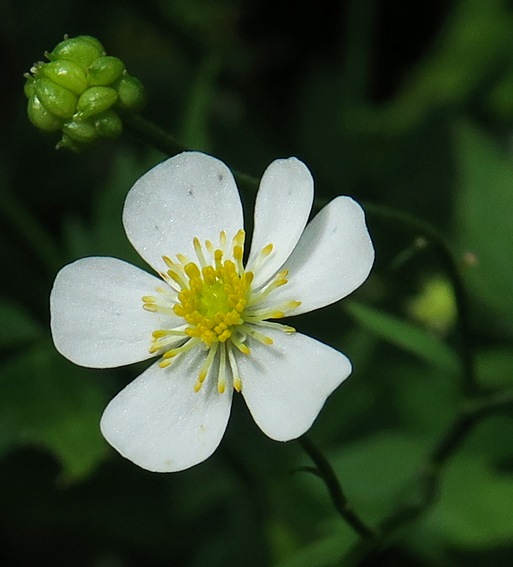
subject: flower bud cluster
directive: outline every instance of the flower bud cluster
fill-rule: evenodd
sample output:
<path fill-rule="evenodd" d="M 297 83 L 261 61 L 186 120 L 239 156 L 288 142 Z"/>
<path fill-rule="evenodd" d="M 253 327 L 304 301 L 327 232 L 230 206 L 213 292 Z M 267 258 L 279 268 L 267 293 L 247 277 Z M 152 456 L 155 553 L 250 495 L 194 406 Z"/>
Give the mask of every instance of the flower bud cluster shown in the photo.
<path fill-rule="evenodd" d="M 90 36 L 79 36 L 72 38 L 66 38 L 50 53 L 45 53 L 49 63 L 37 62 L 26 75 L 25 93 L 28 99 L 28 117 L 39 130 L 46 132 L 62 131 L 62 137 L 56 148 L 66 147 L 78 152 L 86 145 L 100 138 L 116 138 L 122 133 L 122 124 L 119 114 L 128 111 L 139 111 L 144 103 L 144 90 L 140 81 L 127 73 L 124 63 L 116 57 L 107 56 L 102 44 L 95 38 Z"/>

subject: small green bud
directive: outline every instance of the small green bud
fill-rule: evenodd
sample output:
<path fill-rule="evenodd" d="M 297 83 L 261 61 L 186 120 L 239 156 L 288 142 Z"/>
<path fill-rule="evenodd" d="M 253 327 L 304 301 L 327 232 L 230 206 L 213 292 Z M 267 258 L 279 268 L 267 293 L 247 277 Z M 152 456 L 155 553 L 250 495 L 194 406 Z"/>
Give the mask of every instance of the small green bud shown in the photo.
<path fill-rule="evenodd" d="M 84 145 L 79 142 L 75 141 L 66 134 L 64 132 L 61 139 L 56 146 L 56 150 L 63 148 L 69 149 L 75 153 L 80 153 L 84 149 Z"/>
<path fill-rule="evenodd" d="M 55 83 L 69 90 L 78 95 L 82 94 L 87 87 L 87 81 L 85 73 L 80 66 L 72 61 L 64 60 L 56 60 L 41 66 L 39 72 L 46 77 Z"/>
<path fill-rule="evenodd" d="M 88 143 L 93 141 L 98 138 L 99 134 L 97 133 L 93 120 L 76 121 L 78 120 L 70 120 L 64 124 L 62 129 L 64 134 L 65 134 L 74 141 L 84 143 Z"/>
<path fill-rule="evenodd" d="M 62 120 L 59 119 L 45 108 L 36 94 L 35 94 L 29 99 L 27 111 L 29 118 L 33 125 L 45 132 L 50 132 L 59 130 L 62 126 Z"/>
<path fill-rule="evenodd" d="M 111 56 L 105 56 L 96 59 L 91 65 L 88 70 L 88 82 L 89 86 L 103 86 L 110 85 L 121 77 L 125 69 L 125 65 L 119 58 Z"/>
<path fill-rule="evenodd" d="M 36 79 L 35 90 L 42 104 L 53 114 L 61 118 L 70 118 L 75 112 L 77 101 L 77 96 L 67 89 L 44 77 Z"/>
<path fill-rule="evenodd" d="M 120 80 L 116 88 L 118 95 L 118 100 L 117 107 L 123 110 L 138 111 L 144 106 L 145 100 L 145 94 L 143 85 L 139 80 L 125 73 L 125 75 Z"/>
<path fill-rule="evenodd" d="M 51 61 L 58 60 L 64 60 L 73 61 L 85 70 L 92 64 L 94 60 L 105 55 L 105 51 L 102 45 L 97 39 L 90 36 L 78 36 L 73 38 L 67 38 L 56 46 L 55 49 L 47 56 Z"/>
<path fill-rule="evenodd" d="M 24 92 L 27 98 L 30 98 L 36 94 L 35 84 L 36 82 L 34 78 L 26 72 L 25 77 L 27 80 L 24 86 Z"/>
<path fill-rule="evenodd" d="M 80 97 L 77 104 L 77 118 L 82 120 L 103 112 L 111 107 L 116 101 L 118 97 L 117 93 L 113 88 L 102 86 L 95 86 L 87 89 Z"/>
<path fill-rule="evenodd" d="M 113 110 L 108 110 L 96 117 L 95 122 L 95 127 L 99 135 L 106 138 L 110 138 L 114 139 L 120 136 L 123 128 L 121 119 L 119 117 Z"/>

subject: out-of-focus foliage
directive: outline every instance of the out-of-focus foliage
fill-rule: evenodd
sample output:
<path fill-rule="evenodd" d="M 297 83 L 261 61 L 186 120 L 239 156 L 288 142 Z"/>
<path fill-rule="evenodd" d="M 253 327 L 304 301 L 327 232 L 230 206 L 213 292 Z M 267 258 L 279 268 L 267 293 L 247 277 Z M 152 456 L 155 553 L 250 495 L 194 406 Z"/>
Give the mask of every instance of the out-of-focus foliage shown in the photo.
<path fill-rule="evenodd" d="M 157 475 L 139 469 L 110 449 L 99 434 L 98 422 L 106 402 L 147 365 L 101 371 L 76 367 L 55 353 L 49 334 L 48 296 L 58 268 L 86 255 L 112 255 L 144 266 L 128 244 L 120 221 L 124 196 L 137 177 L 166 156 L 130 135 L 95 147 L 80 156 L 55 150 L 52 134 L 43 135 L 27 120 L 23 73 L 66 35 L 93 35 L 143 83 L 149 100 L 143 115 L 192 148 L 210 152 L 237 170 L 258 176 L 273 159 L 295 155 L 304 160 L 315 175 L 318 206 L 337 195 L 348 194 L 368 205 L 368 220 L 378 257 L 370 280 L 348 301 L 299 318 L 295 327 L 349 354 L 355 372 L 329 399 L 310 435 L 324 449 L 356 511 L 371 525 L 383 519 L 402 502 L 420 499 L 418 472 L 465 405 L 461 337 L 449 292 L 447 310 L 427 300 L 426 281 L 450 281 L 446 263 L 423 233 L 374 213 L 382 206 L 403 211 L 432 224 L 450 245 L 466 286 L 476 379 L 487 392 L 513 387 L 513 153 L 513 9 L 507 0 L 400 1 L 350 0 L 338 2 L 213 0 L 90 1 L 86 0 L 8 0 L 0 3 L 0 44 L 2 48 L 2 87 L 0 91 L 0 470 L 0 559 L 9 566 L 234 566 L 325 567 L 339 565 L 463 566 L 510 565 L 513 561 L 513 411 L 505 407 L 482 418 L 441 471 L 440 486 L 431 507 L 397 534 L 391 546 L 365 558 L 354 553 L 359 537 L 336 515 L 322 480 L 300 468 L 311 464 L 297 443 L 273 443 L 255 427 L 239 396 L 222 446 L 207 462 L 176 475 Z M 254 194 L 243 194 L 249 210 Z"/>

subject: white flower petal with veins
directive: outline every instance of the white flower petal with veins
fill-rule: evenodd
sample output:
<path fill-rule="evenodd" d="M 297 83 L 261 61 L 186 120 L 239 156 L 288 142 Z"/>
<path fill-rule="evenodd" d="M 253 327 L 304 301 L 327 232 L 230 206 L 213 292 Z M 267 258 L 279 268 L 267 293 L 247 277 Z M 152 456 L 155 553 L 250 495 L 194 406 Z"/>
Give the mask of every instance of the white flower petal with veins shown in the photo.
<path fill-rule="evenodd" d="M 231 171 L 219 160 L 198 152 L 185 152 L 158 165 L 140 178 L 128 193 L 123 212 L 123 223 L 128 237 L 134 247 L 144 260 L 157 271 L 163 270 L 162 255 L 171 257 L 179 253 L 191 258 L 194 252 L 192 241 L 195 236 L 201 241 L 217 238 L 223 229 L 231 239 L 243 225 L 242 207 L 238 191 Z"/>
<path fill-rule="evenodd" d="M 280 242 L 280 246 L 275 246 L 269 258 L 255 274 L 254 285 L 258 286 L 264 283 L 278 271 L 295 247 L 306 225 L 313 201 L 313 180 L 311 174 L 304 164 L 295 158 L 288 158 L 274 161 L 265 171 L 261 181 L 255 204 L 254 230 L 250 253 L 246 269 L 253 270 L 253 266 L 261 250 L 270 243 Z"/>
<path fill-rule="evenodd" d="M 245 237 L 240 198 L 231 171 L 218 159 L 196 152 L 185 152 L 165 161 L 140 178 L 126 196 L 123 219 L 127 235 L 138 252 L 157 271 L 160 279 L 115 258 L 85 258 L 63 268 L 57 276 L 50 297 L 52 335 L 57 349 L 74 363 L 94 367 L 118 366 L 157 356 L 161 358 L 110 401 L 101 420 L 102 434 L 121 454 L 147 470 L 162 472 L 180 471 L 208 459 L 219 444 L 229 419 L 233 390 L 240 391 L 257 424 L 270 438 L 286 442 L 307 432 L 330 394 L 351 373 L 351 364 L 343 354 L 278 322 L 282 317 L 306 312 L 332 303 L 349 294 L 366 279 L 374 261 L 374 252 L 361 207 L 349 197 L 337 197 L 306 226 L 313 199 L 313 180 L 305 164 L 294 158 L 274 161 L 265 172 L 256 198 L 254 238 L 246 266 L 244 260 Z"/>
<path fill-rule="evenodd" d="M 117 259 L 101 257 L 91 257 L 79 260 L 63 268 L 57 275 L 50 297 L 51 327 L 54 344 L 59 352 L 76 364 L 96 368 L 114 367 L 128 364 L 150 358 L 151 334 L 155 327 L 155 315 L 141 309 L 141 296 L 161 284 L 161 280 L 132 265 Z M 179 322 L 176 316 L 175 325 Z"/>
<path fill-rule="evenodd" d="M 252 356 L 241 358 L 239 366 L 241 373 L 244 377 L 242 394 L 255 421 L 270 438 L 280 441 L 286 441 L 297 438 L 309 429 L 328 397 L 351 373 L 351 365 L 346 356 L 326 345 L 299 333 L 287 334 L 274 330 L 269 330 L 268 334 L 274 341 L 272 345 L 252 344 Z"/>
<path fill-rule="evenodd" d="M 219 396 L 215 384 L 208 384 L 198 392 L 194 392 L 190 379 L 198 365 L 202 353 L 195 351 L 183 355 L 171 369 L 162 369 L 155 363 L 121 391 L 107 406 L 101 420 L 101 430 L 106 439 L 124 456 L 144 468 L 156 472 L 176 472 L 190 467 L 208 458 L 218 446 L 225 431 L 231 409 L 232 389 Z"/>

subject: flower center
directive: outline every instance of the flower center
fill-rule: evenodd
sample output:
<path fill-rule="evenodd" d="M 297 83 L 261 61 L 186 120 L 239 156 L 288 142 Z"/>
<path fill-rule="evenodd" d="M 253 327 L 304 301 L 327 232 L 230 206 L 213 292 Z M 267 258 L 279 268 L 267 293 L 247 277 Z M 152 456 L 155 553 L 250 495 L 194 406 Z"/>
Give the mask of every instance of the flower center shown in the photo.
<path fill-rule="evenodd" d="M 211 346 L 214 341 L 224 342 L 231 337 L 234 330 L 245 322 L 242 315 L 250 297 L 253 272 L 238 273 L 234 262 L 230 260 L 222 262 L 221 254 L 217 254 L 216 267 L 206 266 L 200 270 L 196 264 L 191 262 L 184 266 L 184 272 L 189 277 L 188 287 L 179 292 L 178 297 L 179 303 L 173 309 L 176 315 L 184 318 L 190 326 L 186 330 L 187 336 L 200 338 L 207 346 Z"/>
<path fill-rule="evenodd" d="M 215 249 L 210 241 L 206 241 L 204 248 L 196 237 L 193 242 L 198 262 L 193 262 L 183 255 L 177 255 L 178 263 L 165 256 L 163 258 L 168 270 L 160 274 L 169 288 L 155 288 L 159 295 L 142 297 L 144 309 L 182 318 L 184 323 L 176 328 L 156 330 L 152 335 L 151 353 L 163 353 L 159 365 L 163 368 L 170 365 L 173 358 L 202 343 L 208 351 L 205 362 L 201 368 L 195 388 L 198 391 L 214 363 L 218 369 L 218 391 L 224 392 L 227 361 L 231 370 L 233 387 L 240 392 L 241 382 L 237 367 L 235 351 L 249 356 L 250 350 L 245 343 L 248 336 L 264 344 L 273 344 L 272 339 L 259 331 L 258 327 L 278 328 L 286 332 L 294 332 L 293 328 L 266 320 L 282 318 L 287 311 L 299 306 L 299 302 L 289 301 L 272 308 L 259 308 L 258 304 L 276 288 L 287 283 L 287 271 L 278 272 L 270 281 L 256 289 L 251 288 L 255 273 L 245 270 L 242 262 L 245 233 L 241 229 L 233 239 L 229 250 L 224 231 L 220 235 L 220 247 Z M 263 248 L 254 268 L 266 260 L 274 247 L 270 244 Z"/>

